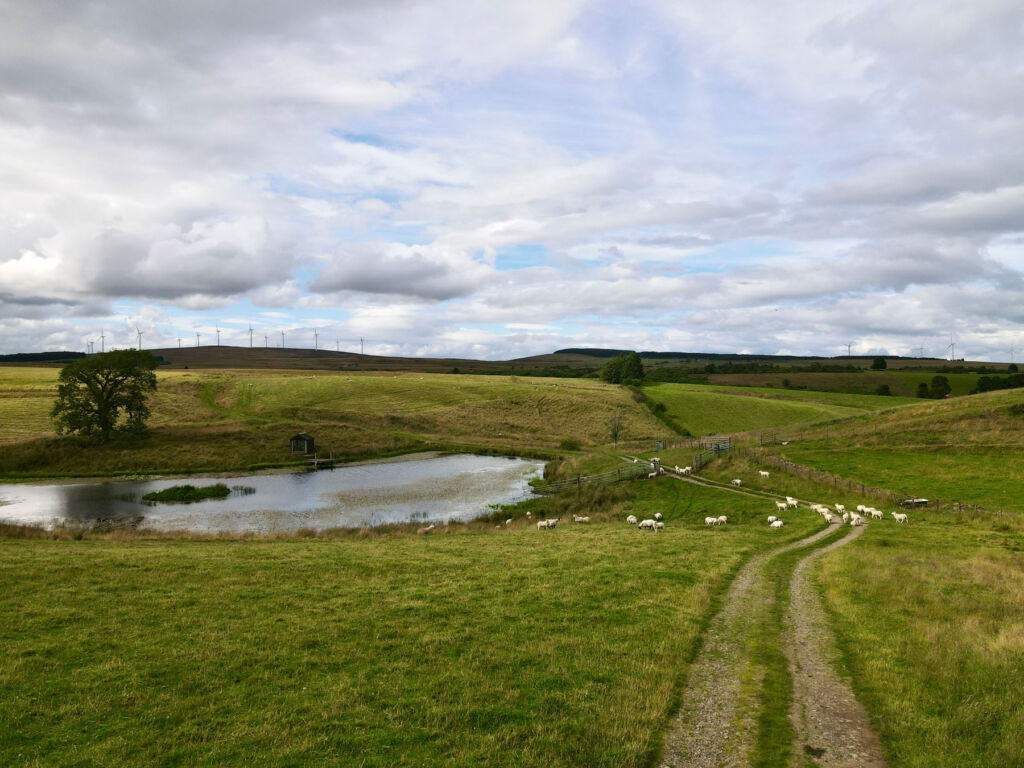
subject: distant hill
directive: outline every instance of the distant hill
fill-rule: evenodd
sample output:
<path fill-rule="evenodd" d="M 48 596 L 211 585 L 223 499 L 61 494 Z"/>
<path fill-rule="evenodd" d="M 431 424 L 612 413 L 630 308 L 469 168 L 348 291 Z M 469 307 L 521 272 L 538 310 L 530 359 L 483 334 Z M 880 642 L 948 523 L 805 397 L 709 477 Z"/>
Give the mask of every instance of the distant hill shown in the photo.
<path fill-rule="evenodd" d="M 52 351 L 50 352 L 16 353 L 0 355 L 0 363 L 52 363 L 59 362 L 66 363 L 86 356 L 83 352 L 60 351 Z"/>

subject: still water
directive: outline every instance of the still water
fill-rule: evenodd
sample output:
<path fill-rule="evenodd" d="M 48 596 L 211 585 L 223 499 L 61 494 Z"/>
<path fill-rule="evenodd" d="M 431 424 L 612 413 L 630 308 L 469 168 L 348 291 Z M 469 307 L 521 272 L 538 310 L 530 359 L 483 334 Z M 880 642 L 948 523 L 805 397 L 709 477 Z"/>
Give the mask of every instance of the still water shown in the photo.
<path fill-rule="evenodd" d="M 455 455 L 420 454 L 396 460 L 339 467 L 333 470 L 223 477 L 42 485 L 0 485 L 0 520 L 54 526 L 69 522 L 87 524 L 101 522 L 124 523 L 161 531 L 225 532 L 267 532 L 369 526 L 392 523 L 466 521 L 487 512 L 489 505 L 515 503 L 531 496 L 529 481 L 543 472 L 541 461 L 461 454 Z M 187 504 L 146 504 L 140 501 L 144 494 L 187 483 L 198 486 L 220 483 L 237 488 L 229 497 Z"/>

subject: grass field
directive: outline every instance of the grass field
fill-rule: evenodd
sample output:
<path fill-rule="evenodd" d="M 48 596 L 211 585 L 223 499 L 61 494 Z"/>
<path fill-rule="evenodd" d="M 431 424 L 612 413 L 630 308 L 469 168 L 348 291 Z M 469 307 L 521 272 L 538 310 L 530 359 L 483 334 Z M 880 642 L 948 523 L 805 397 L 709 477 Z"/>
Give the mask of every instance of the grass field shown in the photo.
<path fill-rule="evenodd" d="M 177 765 L 648 766 L 678 696 L 678 686 L 713 600 L 747 553 L 807 533 L 814 523 L 796 524 L 781 537 L 758 524 L 761 502 L 667 480 L 631 485 L 621 511 L 664 512 L 666 532 L 648 535 L 617 520 L 542 532 L 523 519 L 511 528 L 429 536 L 383 535 L 304 540 L 0 540 L 0 664 L 0 765 Z M 729 514 L 731 525 L 708 531 L 702 523 L 704 511 Z M 534 509 L 563 502 L 543 499 L 531 503 Z"/>
<path fill-rule="evenodd" d="M 816 392 L 797 390 L 779 390 L 767 388 L 711 386 L 666 383 L 645 387 L 645 392 L 651 400 L 664 404 L 670 417 L 693 435 L 737 432 L 801 424 L 854 415 L 863 411 L 890 407 L 915 401 L 900 398 L 826 392 Z"/>
<path fill-rule="evenodd" d="M 151 430 L 142 438 L 120 439 L 104 445 L 85 444 L 73 439 L 56 439 L 49 418 L 56 387 L 55 368 L 1 368 L 0 403 L 0 474 L 10 477 L 222 470 L 279 465 L 297 460 L 288 450 L 288 437 L 303 430 L 315 433 L 318 451 L 344 459 L 362 458 L 426 448 L 459 448 L 467 445 L 482 449 L 551 452 L 567 437 L 577 438 L 585 447 L 610 443 L 609 424 L 616 413 L 622 413 L 623 438 L 653 438 L 672 434 L 624 389 L 596 381 L 490 376 L 454 376 L 431 374 L 301 374 L 281 372 L 223 371 L 159 371 L 158 391 L 152 401 Z"/>
<path fill-rule="evenodd" d="M 884 371 L 864 370 L 857 372 L 764 373 L 760 374 L 713 374 L 708 377 L 709 384 L 758 387 L 765 388 L 784 389 L 786 380 L 792 386 L 808 392 L 814 391 L 874 395 L 880 386 L 888 385 L 893 396 L 899 397 L 916 398 L 918 385 L 922 382 L 930 385 L 935 372 L 927 372 L 883 370 Z M 949 380 L 954 396 L 968 395 L 976 386 L 980 374 L 942 374 Z"/>

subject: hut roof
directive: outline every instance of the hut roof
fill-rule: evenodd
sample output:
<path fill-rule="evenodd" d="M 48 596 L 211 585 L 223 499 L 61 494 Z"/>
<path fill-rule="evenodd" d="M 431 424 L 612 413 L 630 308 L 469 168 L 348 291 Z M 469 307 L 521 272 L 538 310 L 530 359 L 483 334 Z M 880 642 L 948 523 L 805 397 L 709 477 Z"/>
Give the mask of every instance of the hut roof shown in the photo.
<path fill-rule="evenodd" d="M 310 433 L 306 432 L 300 432 L 292 437 L 291 439 L 313 439 L 313 437 Z"/>

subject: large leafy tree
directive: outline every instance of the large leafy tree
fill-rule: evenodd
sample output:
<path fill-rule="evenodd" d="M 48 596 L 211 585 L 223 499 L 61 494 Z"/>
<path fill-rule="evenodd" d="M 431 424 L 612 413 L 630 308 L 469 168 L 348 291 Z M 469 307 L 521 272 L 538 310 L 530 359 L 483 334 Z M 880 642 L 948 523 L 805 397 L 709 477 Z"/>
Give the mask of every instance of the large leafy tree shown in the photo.
<path fill-rule="evenodd" d="M 629 383 L 642 380 L 644 375 L 641 359 L 636 352 L 629 352 L 610 359 L 602 368 L 601 377 L 604 381 L 612 383 Z"/>
<path fill-rule="evenodd" d="M 145 429 L 145 421 L 150 413 L 147 403 L 148 394 L 156 390 L 156 359 L 148 352 L 133 350 L 119 350 L 80 359 L 64 367 L 59 376 L 58 397 L 51 412 L 59 434 L 74 433 L 105 439 L 117 432 L 138 432 Z"/>

